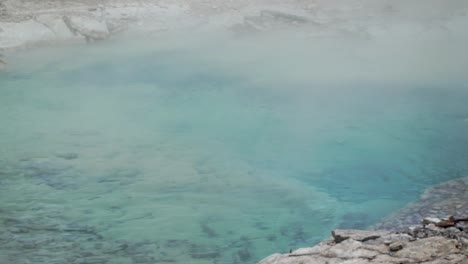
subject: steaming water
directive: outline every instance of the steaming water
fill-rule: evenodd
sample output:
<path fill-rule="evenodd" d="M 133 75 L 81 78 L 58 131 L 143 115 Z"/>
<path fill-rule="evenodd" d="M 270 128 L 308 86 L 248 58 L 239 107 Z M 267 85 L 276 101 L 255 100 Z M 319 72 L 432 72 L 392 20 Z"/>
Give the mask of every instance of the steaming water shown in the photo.
<path fill-rule="evenodd" d="M 467 175 L 468 137 L 468 90 L 460 68 L 449 63 L 450 57 L 415 54 L 410 66 L 404 54 L 418 51 L 410 48 L 404 51 L 386 50 L 376 45 L 362 48 L 363 43 L 347 44 L 357 52 L 350 55 L 338 47 L 321 44 L 307 51 L 289 43 L 288 49 L 281 43 L 271 46 L 271 38 L 251 44 L 252 38 L 241 42 L 205 44 L 198 42 L 168 46 L 105 43 L 100 45 L 36 51 L 17 55 L 10 71 L 0 76 L 0 226 L 0 259 L 2 263 L 169 263 L 253 263 L 270 254 L 312 244 L 327 237 L 332 228 L 365 228 L 418 197 L 425 188 L 443 181 Z"/>

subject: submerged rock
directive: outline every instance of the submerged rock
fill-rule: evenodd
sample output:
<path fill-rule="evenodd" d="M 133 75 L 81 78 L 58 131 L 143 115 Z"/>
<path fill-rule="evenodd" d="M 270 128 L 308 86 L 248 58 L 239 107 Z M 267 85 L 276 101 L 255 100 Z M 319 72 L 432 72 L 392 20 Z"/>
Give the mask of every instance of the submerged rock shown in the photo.
<path fill-rule="evenodd" d="M 60 153 L 56 155 L 56 157 L 61 158 L 66 160 L 70 160 L 77 159 L 79 157 L 78 154 L 74 153 Z"/>
<path fill-rule="evenodd" d="M 374 226 L 373 229 L 379 229 L 399 231 L 405 230 L 408 226 L 417 225 L 424 220 L 423 224 L 430 224 L 430 223 L 442 225 L 452 226 L 447 216 L 452 215 L 459 218 L 468 214 L 468 177 L 452 180 L 435 186 L 424 192 L 419 200 L 413 203 L 384 219 Z M 424 216 L 430 215 L 432 217 L 424 218 Z"/>

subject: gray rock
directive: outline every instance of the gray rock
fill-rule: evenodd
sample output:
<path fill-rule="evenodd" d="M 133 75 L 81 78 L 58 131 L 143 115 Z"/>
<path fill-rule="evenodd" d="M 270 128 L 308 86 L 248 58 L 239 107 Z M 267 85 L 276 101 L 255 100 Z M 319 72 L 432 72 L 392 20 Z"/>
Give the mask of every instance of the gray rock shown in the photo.
<path fill-rule="evenodd" d="M 382 231 L 378 231 L 356 230 L 348 230 L 338 229 L 333 231 L 332 230 L 332 235 L 335 240 L 336 243 L 339 243 L 345 240 L 350 239 L 357 241 L 361 241 L 363 242 L 369 240 L 376 239 L 382 236 L 383 235 L 387 234 L 390 232 Z"/>
<path fill-rule="evenodd" d="M 378 230 L 380 229 L 401 231 L 405 230 L 408 226 L 417 225 L 424 221 L 423 225 L 440 223 L 446 215 L 452 215 L 457 218 L 468 215 L 468 192 L 466 191 L 468 188 L 468 177 L 452 180 L 435 186 L 427 190 L 421 195 L 420 199 L 397 212 L 384 219 L 372 228 Z M 433 216 L 430 217 L 423 220 L 423 216 Z"/>
<path fill-rule="evenodd" d="M 349 259 L 356 258 L 371 259 L 376 257 L 379 253 L 379 252 L 364 248 L 362 242 L 357 241 L 352 239 L 348 239 L 332 247 L 324 252 L 319 253 L 321 256 L 331 258 Z"/>
<path fill-rule="evenodd" d="M 368 264 L 374 263 L 383 264 L 418 263 L 449 264 L 453 264 L 468 263 L 468 247 L 463 245 L 463 237 L 452 239 L 453 234 L 464 233 L 455 227 L 445 228 L 436 227 L 433 223 L 426 226 L 418 226 L 412 227 L 413 233 L 395 233 L 384 231 L 342 230 L 334 230 L 334 239 L 328 239 L 313 247 L 298 249 L 289 254 L 275 254 L 261 261 L 259 264 Z"/>
<path fill-rule="evenodd" d="M 306 18 L 306 17 L 284 12 L 268 10 L 262 10 L 260 16 L 266 19 L 274 21 L 280 21 L 284 23 L 299 24 L 304 24 L 310 21 Z"/>
<path fill-rule="evenodd" d="M 459 244 L 456 240 L 446 238 L 437 236 L 418 240 L 408 244 L 405 248 L 395 253 L 396 257 L 412 259 L 418 262 L 428 261 L 433 260 L 438 257 L 442 257 L 448 255 L 460 253 Z"/>
<path fill-rule="evenodd" d="M 395 243 L 391 243 L 389 246 L 389 250 L 393 252 L 398 251 L 402 249 L 403 249 L 404 245 L 402 242 L 393 242 Z"/>

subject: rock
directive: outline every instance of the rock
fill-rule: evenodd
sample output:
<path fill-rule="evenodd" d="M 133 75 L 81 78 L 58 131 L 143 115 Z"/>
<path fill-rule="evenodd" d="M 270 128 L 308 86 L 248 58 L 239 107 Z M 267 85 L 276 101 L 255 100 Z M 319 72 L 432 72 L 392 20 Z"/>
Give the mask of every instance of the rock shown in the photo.
<path fill-rule="evenodd" d="M 231 30 L 241 33 L 244 32 L 260 31 L 264 31 L 269 29 L 274 28 L 294 25 L 292 26 L 302 25 L 310 23 L 309 19 L 307 17 L 285 12 L 268 10 L 261 10 L 260 15 L 250 16 L 245 16 L 244 19 L 243 24 L 237 24 L 232 26 Z"/>
<path fill-rule="evenodd" d="M 63 20 L 72 33 L 84 36 L 88 42 L 93 41 L 102 40 L 108 38 L 110 34 L 106 23 L 90 17 L 86 16 L 64 16 Z"/>
<path fill-rule="evenodd" d="M 283 257 L 282 255 L 277 253 L 278 254 L 275 254 L 271 255 L 264 259 L 259 262 L 258 264 L 263 264 L 274 263 L 278 261 Z"/>
<path fill-rule="evenodd" d="M 374 251 L 364 248 L 362 243 L 352 239 L 348 239 L 332 247 L 324 252 L 321 252 L 321 255 L 325 257 L 332 258 L 349 259 L 354 258 L 358 258 L 371 259 L 377 256 L 379 252 Z"/>
<path fill-rule="evenodd" d="M 15 22 L 0 22 L 0 49 L 10 49 L 14 48 L 23 47 L 39 43 L 49 42 L 56 37 L 50 29 L 43 25 L 33 20 L 25 20 L 27 21 Z"/>
<path fill-rule="evenodd" d="M 37 22 L 45 26 L 53 32 L 57 40 L 69 40 L 74 38 L 74 34 L 73 34 L 65 23 L 62 17 L 58 15 L 44 14 L 40 15 L 38 15 L 35 19 Z"/>
<path fill-rule="evenodd" d="M 409 228 L 407 233 L 398 233 L 386 231 L 342 230 L 336 230 L 332 232 L 334 239 L 328 239 L 313 247 L 298 249 L 289 254 L 275 254 L 261 261 L 259 264 L 299 264 L 303 263 L 312 264 L 369 264 L 373 263 L 384 264 L 418 263 L 445 264 L 453 264 L 468 263 L 468 244 L 464 244 L 464 232 L 454 227 L 444 228 L 438 227 L 432 223 L 424 226 L 420 225 Z"/>
<path fill-rule="evenodd" d="M 356 230 L 346 230 L 338 229 L 333 231 L 332 230 L 332 235 L 335 240 L 336 243 L 339 243 L 345 240 L 350 239 L 357 241 L 361 241 L 363 242 L 369 240 L 376 239 L 382 236 L 383 235 L 388 233 L 389 232 L 382 231 L 378 231 Z"/>
<path fill-rule="evenodd" d="M 402 242 L 393 242 L 395 243 L 391 243 L 389 246 L 389 250 L 393 252 L 398 251 L 404 248 L 402 247 L 404 246 Z"/>
<path fill-rule="evenodd" d="M 438 257 L 443 257 L 448 255 L 460 253 L 459 244 L 456 240 L 451 239 L 447 239 L 443 237 L 435 236 L 437 237 L 433 237 L 417 240 L 408 244 L 405 248 L 395 253 L 396 257 L 413 259 L 418 262 L 420 262 L 432 260 Z"/>
<path fill-rule="evenodd" d="M 79 157 L 78 154 L 74 153 L 59 153 L 61 154 L 57 154 L 56 157 L 61 158 L 66 160 L 70 160 L 77 159 Z"/>
<path fill-rule="evenodd" d="M 412 263 L 412 261 L 411 259 L 403 258 L 398 258 L 390 255 L 384 254 L 380 255 L 379 254 L 376 258 L 375 257 L 371 263 L 386 264 L 395 264 Z"/>
<path fill-rule="evenodd" d="M 318 254 L 321 252 L 321 249 L 320 249 L 316 246 L 309 248 L 302 248 L 295 250 L 294 251 L 290 250 L 289 256 L 294 257 L 301 256 L 305 255 Z"/>
<path fill-rule="evenodd" d="M 432 224 L 436 224 L 442 221 L 441 220 L 441 219 L 434 217 L 427 217 L 423 219 L 422 224 L 425 225 Z"/>
<path fill-rule="evenodd" d="M 386 245 L 389 245 L 395 242 L 402 242 L 403 244 L 415 240 L 413 237 L 407 234 L 401 233 L 389 233 L 374 241 L 368 241 L 370 242 L 374 242 L 380 244 L 382 243 Z"/>
<path fill-rule="evenodd" d="M 423 228 L 423 226 L 417 225 L 413 225 L 409 227 L 408 227 L 406 231 L 409 235 L 413 237 L 417 237 L 418 232 Z"/>
<path fill-rule="evenodd" d="M 468 232 L 468 221 L 459 221 L 461 222 L 457 222 L 455 226 L 457 228 L 462 231 Z"/>
<path fill-rule="evenodd" d="M 308 22 L 308 19 L 305 17 L 293 14 L 278 11 L 264 10 L 262 10 L 260 16 L 263 17 L 265 20 L 280 21 L 284 23 L 300 24 L 304 24 Z"/>
<path fill-rule="evenodd" d="M 468 214 L 468 191 L 468 177 L 464 177 L 439 184 L 425 191 L 419 200 L 413 203 L 384 219 L 372 228 L 379 229 L 402 231 L 409 226 L 420 224 L 423 220 L 425 225 L 430 224 L 437 224 L 444 227 L 457 225 L 449 218 L 440 218 L 449 215 L 453 215 L 455 220 L 459 219 Z M 428 218 L 423 219 L 424 216 L 433 216 Z"/>
<path fill-rule="evenodd" d="M 434 224 L 429 224 L 424 227 L 426 228 L 422 230 L 426 231 L 430 231 L 434 233 L 434 234 L 438 234 L 443 231 L 443 228 L 438 227 Z"/>

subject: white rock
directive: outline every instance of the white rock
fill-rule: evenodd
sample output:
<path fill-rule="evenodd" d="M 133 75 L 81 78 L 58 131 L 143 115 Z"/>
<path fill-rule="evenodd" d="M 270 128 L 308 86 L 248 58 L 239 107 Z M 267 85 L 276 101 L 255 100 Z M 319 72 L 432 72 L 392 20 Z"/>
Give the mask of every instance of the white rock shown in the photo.
<path fill-rule="evenodd" d="M 88 40 L 98 40 L 107 38 L 109 35 L 109 31 L 106 23 L 93 18 L 88 16 L 65 16 L 64 19 L 65 24 L 69 27 L 72 32 L 82 35 Z"/>
<path fill-rule="evenodd" d="M 431 224 L 436 224 L 442 221 L 441 220 L 441 219 L 434 217 L 427 217 L 423 219 L 422 224 L 426 225 Z"/>
<path fill-rule="evenodd" d="M 70 30 L 67 26 L 63 20 L 62 16 L 56 15 L 44 14 L 36 17 L 36 21 L 42 24 L 50 29 L 55 35 L 56 39 L 61 40 L 69 40 L 74 38 L 75 36 Z"/>
<path fill-rule="evenodd" d="M 55 35 L 50 29 L 43 25 L 33 20 L 28 20 L 16 23 L 8 22 L 0 22 L 0 49 L 6 49 L 15 48 L 23 46 L 26 46 L 43 42 L 48 42 L 55 39 Z"/>

